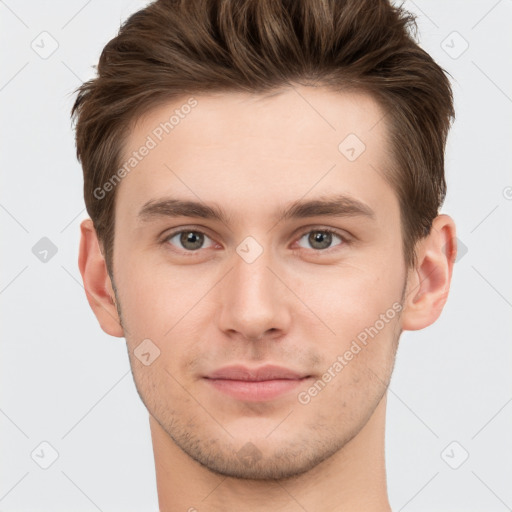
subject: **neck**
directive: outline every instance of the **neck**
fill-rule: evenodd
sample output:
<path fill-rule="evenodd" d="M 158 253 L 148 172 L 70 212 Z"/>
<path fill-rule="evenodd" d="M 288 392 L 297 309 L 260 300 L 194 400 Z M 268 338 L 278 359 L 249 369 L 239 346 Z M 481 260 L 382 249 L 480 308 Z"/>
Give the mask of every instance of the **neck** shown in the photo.
<path fill-rule="evenodd" d="M 240 512 L 260 512 L 269 510 L 269 505 L 283 512 L 290 512 L 302 509 L 311 512 L 340 511 L 391 512 L 387 494 L 384 448 L 386 393 L 369 420 L 360 432 L 340 450 L 308 472 L 286 480 L 263 481 L 237 479 L 216 474 L 192 459 L 177 446 L 156 420 L 150 414 L 150 426 L 154 453 L 158 496 L 160 512 L 188 511 L 193 512 L 218 512 L 229 510 Z"/>

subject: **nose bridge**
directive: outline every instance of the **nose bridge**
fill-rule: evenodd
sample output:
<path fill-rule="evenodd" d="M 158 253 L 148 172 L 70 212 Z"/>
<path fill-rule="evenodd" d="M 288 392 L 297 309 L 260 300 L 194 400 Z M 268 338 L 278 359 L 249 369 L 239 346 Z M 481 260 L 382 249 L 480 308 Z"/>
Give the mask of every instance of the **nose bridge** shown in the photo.
<path fill-rule="evenodd" d="M 283 289 L 283 285 L 270 269 L 276 265 L 271 249 L 265 247 L 249 237 L 240 243 L 233 255 L 232 268 L 221 290 L 221 303 L 220 328 L 225 331 L 236 331 L 245 337 L 257 339 L 270 330 L 286 330 L 289 317 L 289 313 Z"/>
<path fill-rule="evenodd" d="M 268 249 L 260 254 L 257 258 L 248 260 L 238 254 L 234 259 L 233 277 L 236 281 L 240 297 L 254 298 L 255 302 L 263 300 L 265 304 L 271 299 L 267 296 L 270 291 L 270 288 L 274 287 L 275 283 L 271 283 L 275 278 L 269 268 L 272 264 L 272 257 Z"/>
<path fill-rule="evenodd" d="M 254 241 L 249 240 L 241 243 L 237 248 L 233 263 L 234 267 L 232 272 L 233 286 L 230 291 L 233 293 L 233 297 L 237 299 L 236 303 L 241 305 L 258 307 L 261 312 L 269 308 L 276 294 L 276 283 L 275 277 L 269 269 L 272 265 L 273 258 L 269 247 L 256 246 Z"/>

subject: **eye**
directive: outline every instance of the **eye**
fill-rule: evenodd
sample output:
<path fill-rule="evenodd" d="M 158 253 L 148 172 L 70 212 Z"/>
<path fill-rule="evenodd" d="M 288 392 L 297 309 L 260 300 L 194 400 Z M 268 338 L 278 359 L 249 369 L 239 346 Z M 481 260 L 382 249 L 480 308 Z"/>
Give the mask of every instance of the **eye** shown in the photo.
<path fill-rule="evenodd" d="M 306 239 L 306 243 L 310 244 L 311 248 L 317 251 L 321 251 L 330 248 L 334 238 L 340 239 L 341 245 L 348 242 L 339 234 L 332 230 L 328 229 L 316 229 L 307 232 L 300 237 L 299 242 L 299 246 L 301 240 Z"/>
<path fill-rule="evenodd" d="M 191 254 L 202 249 L 214 247 L 216 244 L 210 237 L 200 230 L 194 229 L 183 229 L 169 234 L 163 239 L 161 243 L 173 246 L 178 252 Z M 339 240 L 338 246 L 348 244 L 350 241 L 334 230 L 326 228 L 318 228 L 305 232 L 296 243 L 301 247 L 306 248 L 318 252 L 323 252 L 334 247 L 332 244 L 335 239 Z M 305 247 L 301 244 L 303 240 L 310 245 Z"/>
<path fill-rule="evenodd" d="M 203 232 L 196 230 L 188 229 L 169 234 L 163 241 L 163 243 L 169 243 L 172 245 L 179 244 L 181 245 L 180 249 L 185 249 L 186 252 L 191 252 L 205 248 L 204 243 L 206 238 L 212 242 L 208 247 L 215 245 L 213 241 Z"/>

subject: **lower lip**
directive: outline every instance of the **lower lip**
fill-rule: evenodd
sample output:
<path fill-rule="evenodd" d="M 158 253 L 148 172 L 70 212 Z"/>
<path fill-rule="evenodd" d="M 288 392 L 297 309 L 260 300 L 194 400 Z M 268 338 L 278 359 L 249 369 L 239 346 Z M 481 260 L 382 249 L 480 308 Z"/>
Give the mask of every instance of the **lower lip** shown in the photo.
<path fill-rule="evenodd" d="M 265 401 L 270 400 L 293 390 L 309 378 L 301 379 L 279 379 L 263 381 L 245 381 L 221 379 L 204 379 L 219 391 L 239 400 L 252 401 Z"/>

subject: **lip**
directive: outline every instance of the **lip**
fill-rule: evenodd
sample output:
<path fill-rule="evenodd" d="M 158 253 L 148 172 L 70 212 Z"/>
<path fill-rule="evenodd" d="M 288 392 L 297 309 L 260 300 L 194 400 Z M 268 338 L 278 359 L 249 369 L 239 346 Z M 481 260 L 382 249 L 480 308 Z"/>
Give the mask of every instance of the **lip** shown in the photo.
<path fill-rule="evenodd" d="M 283 367 L 272 365 L 267 365 L 256 368 L 249 368 L 239 365 L 221 368 L 204 377 L 207 383 L 219 391 L 238 400 L 251 401 L 268 401 L 293 390 L 302 383 L 312 377 L 306 374 Z"/>
<path fill-rule="evenodd" d="M 275 365 L 266 365 L 254 368 L 250 368 L 240 365 L 234 365 L 222 368 L 207 375 L 206 378 L 213 379 L 220 379 L 244 381 L 262 381 L 278 379 L 291 379 L 295 380 L 303 378 L 307 376 L 306 374 L 283 367 Z"/>

